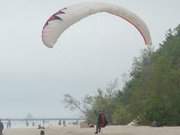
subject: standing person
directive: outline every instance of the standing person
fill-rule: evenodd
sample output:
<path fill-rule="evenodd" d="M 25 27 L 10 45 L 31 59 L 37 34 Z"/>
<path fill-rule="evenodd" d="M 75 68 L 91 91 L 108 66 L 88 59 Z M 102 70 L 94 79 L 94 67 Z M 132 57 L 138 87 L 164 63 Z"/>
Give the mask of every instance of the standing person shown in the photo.
<path fill-rule="evenodd" d="M 7 123 L 7 128 L 11 128 L 11 121 L 9 119 Z"/>
<path fill-rule="evenodd" d="M 26 127 L 29 127 L 29 123 L 27 119 L 26 122 Z"/>
<path fill-rule="evenodd" d="M 97 134 L 101 132 L 101 128 L 105 127 L 107 124 L 108 123 L 106 118 L 104 112 L 100 111 L 97 118 L 96 129 L 95 135 L 96 134 Z"/>
<path fill-rule="evenodd" d="M 65 128 L 66 124 L 66 121 L 64 119 L 63 121 L 63 125 Z"/>
<path fill-rule="evenodd" d="M 61 126 L 61 120 L 59 120 L 58 123 L 59 126 Z"/>
<path fill-rule="evenodd" d="M 4 126 L 3 124 L 0 119 L 0 135 L 3 135 L 3 132 Z"/>

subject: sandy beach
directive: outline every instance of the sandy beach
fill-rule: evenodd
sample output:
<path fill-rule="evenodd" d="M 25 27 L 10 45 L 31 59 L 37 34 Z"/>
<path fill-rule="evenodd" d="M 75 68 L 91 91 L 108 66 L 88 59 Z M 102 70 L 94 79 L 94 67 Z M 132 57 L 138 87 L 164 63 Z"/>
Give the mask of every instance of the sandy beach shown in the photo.
<path fill-rule="evenodd" d="M 142 126 L 132 127 L 134 126 L 109 126 L 105 128 L 104 128 L 101 134 L 104 135 L 180 135 L 180 127 L 163 127 L 157 128 Z M 77 126 L 71 126 L 69 127 L 49 127 L 45 129 L 45 135 L 93 135 L 95 130 L 94 128 L 80 128 Z M 13 128 L 11 129 L 5 129 L 4 131 L 4 135 L 40 135 L 40 130 L 35 128 Z"/>

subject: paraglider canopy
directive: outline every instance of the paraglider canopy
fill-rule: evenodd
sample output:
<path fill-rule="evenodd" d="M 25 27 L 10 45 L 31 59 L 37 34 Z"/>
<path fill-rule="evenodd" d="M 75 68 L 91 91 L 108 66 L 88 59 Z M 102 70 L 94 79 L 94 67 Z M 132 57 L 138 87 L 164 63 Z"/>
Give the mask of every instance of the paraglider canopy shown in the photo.
<path fill-rule="evenodd" d="M 82 3 L 70 6 L 62 9 L 55 13 L 48 19 L 44 25 L 42 33 L 42 40 L 45 45 L 50 48 L 52 48 L 62 33 L 69 27 L 75 23 L 86 17 L 91 15 L 94 14 L 102 12 L 106 12 L 124 19 L 134 26 L 140 33 L 142 36 L 146 45 L 151 45 L 152 43 L 150 33 L 148 28 L 144 21 L 135 14 L 128 10 L 119 6 L 107 3 L 91 2 L 85 2 L 83 3 Z"/>

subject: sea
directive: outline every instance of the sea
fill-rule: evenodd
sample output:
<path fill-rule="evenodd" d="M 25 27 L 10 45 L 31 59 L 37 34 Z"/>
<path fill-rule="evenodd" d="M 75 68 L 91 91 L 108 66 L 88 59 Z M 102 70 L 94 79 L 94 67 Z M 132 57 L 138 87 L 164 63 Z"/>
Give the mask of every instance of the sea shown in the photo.
<path fill-rule="evenodd" d="M 79 123 L 79 121 L 75 120 L 67 120 L 69 121 L 61 120 L 62 121 L 58 120 L 51 120 L 39 121 L 41 120 L 37 121 L 38 120 L 34 121 L 30 120 L 31 121 L 9 121 L 11 122 L 6 121 L 2 121 L 4 125 L 4 128 L 43 128 L 57 126 L 63 126 L 78 125 Z"/>

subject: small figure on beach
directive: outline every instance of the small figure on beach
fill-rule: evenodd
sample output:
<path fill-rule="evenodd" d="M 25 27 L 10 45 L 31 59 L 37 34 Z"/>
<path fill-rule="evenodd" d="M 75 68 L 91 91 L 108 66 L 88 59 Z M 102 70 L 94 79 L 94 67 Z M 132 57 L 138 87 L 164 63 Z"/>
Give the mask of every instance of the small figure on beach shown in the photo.
<path fill-rule="evenodd" d="M 101 128 L 105 127 L 108 123 L 104 112 L 102 111 L 101 110 L 98 114 L 96 125 L 96 130 L 95 134 L 97 134 L 101 132 Z"/>
<path fill-rule="evenodd" d="M 63 125 L 65 128 L 66 124 L 66 121 L 64 119 L 63 121 Z"/>
<path fill-rule="evenodd" d="M 4 126 L 1 120 L 0 121 L 0 135 L 3 135 L 3 132 Z"/>
<path fill-rule="evenodd" d="M 7 128 L 11 128 L 11 120 L 8 120 L 7 123 Z"/>
<path fill-rule="evenodd" d="M 45 129 L 45 127 L 43 125 L 42 127 L 40 123 L 38 126 L 38 129 Z"/>
<path fill-rule="evenodd" d="M 61 126 L 61 120 L 59 120 L 58 123 L 59 126 Z"/>
<path fill-rule="evenodd" d="M 30 122 L 26 121 L 26 127 L 29 127 L 29 123 Z"/>
<path fill-rule="evenodd" d="M 35 122 L 33 120 L 32 125 L 33 128 L 35 126 Z"/>
<path fill-rule="evenodd" d="M 40 133 L 40 135 L 45 135 L 45 131 L 43 130 L 41 130 Z"/>

